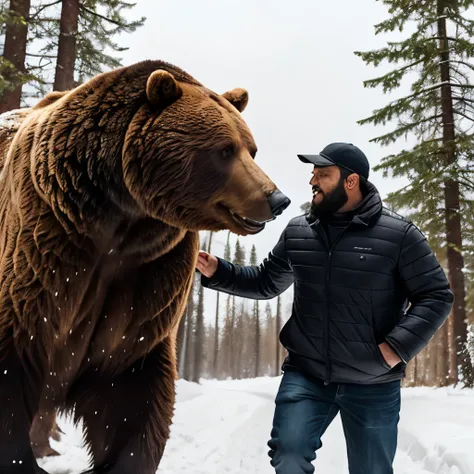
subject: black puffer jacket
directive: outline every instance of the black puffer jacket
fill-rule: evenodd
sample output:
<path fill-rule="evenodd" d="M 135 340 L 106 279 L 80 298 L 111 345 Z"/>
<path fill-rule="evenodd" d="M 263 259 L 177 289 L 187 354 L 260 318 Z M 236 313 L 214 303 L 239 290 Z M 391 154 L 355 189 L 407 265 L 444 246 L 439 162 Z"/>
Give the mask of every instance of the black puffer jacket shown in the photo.
<path fill-rule="evenodd" d="M 365 198 L 350 223 L 329 248 L 327 234 L 318 220 L 310 226 L 305 216 L 296 217 L 290 221 L 274 249 L 259 267 L 237 266 L 220 259 L 217 271 L 211 279 L 201 276 L 201 282 L 205 287 L 252 299 L 270 299 L 282 293 L 294 282 L 295 287 L 292 315 L 280 333 L 280 340 L 290 353 L 283 365 L 283 370 L 293 367 L 325 381 L 369 384 L 392 381 L 403 378 L 407 362 L 423 349 L 448 316 L 453 304 L 453 296 L 444 273 L 423 235 L 416 226 L 384 208 L 377 190 L 369 184 Z M 404 361 L 392 369 L 386 364 L 378 347 L 381 342 L 388 342 Z"/>

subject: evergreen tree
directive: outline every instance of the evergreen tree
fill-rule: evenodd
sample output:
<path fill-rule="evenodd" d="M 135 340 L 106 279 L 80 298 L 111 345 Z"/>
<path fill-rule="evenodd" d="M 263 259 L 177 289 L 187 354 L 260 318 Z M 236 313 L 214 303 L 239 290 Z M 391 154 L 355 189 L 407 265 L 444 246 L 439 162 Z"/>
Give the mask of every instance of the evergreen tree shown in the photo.
<path fill-rule="evenodd" d="M 261 327 L 260 318 L 259 301 L 255 299 L 253 309 L 253 324 L 252 324 L 255 328 L 255 332 L 253 336 L 255 343 L 255 347 L 254 351 L 255 357 L 254 363 L 255 365 L 255 369 L 254 376 L 257 377 L 260 375 L 260 371 L 261 347 Z M 254 266 L 258 266 L 257 254 L 255 245 L 252 245 L 250 256 L 250 265 Z"/>
<path fill-rule="evenodd" d="M 237 378 L 241 366 L 238 354 L 240 351 L 243 327 L 242 322 L 243 305 L 241 305 L 241 310 L 239 313 L 236 304 L 236 298 L 233 294 L 232 299 L 231 322 L 231 331 L 230 351 L 231 355 L 230 359 L 232 370 L 232 378 Z M 245 248 L 240 243 L 239 239 L 237 239 L 235 247 L 234 256 L 232 262 L 236 265 L 245 265 Z"/>
<path fill-rule="evenodd" d="M 275 319 L 272 314 L 270 303 L 267 300 L 264 311 L 265 315 L 265 322 L 263 336 L 263 349 L 262 358 L 263 374 L 269 376 L 275 373 L 274 367 L 275 355 L 275 345 L 277 342 L 275 336 Z"/>
<path fill-rule="evenodd" d="M 389 195 L 387 202 L 395 209 L 407 209 L 412 220 L 423 229 L 440 260 L 446 259 L 450 283 L 456 300 L 452 313 L 457 363 L 463 383 L 467 386 L 474 386 L 474 372 L 466 345 L 467 334 L 463 244 L 472 233 L 472 219 L 474 180 L 474 135 L 472 131 L 474 104 L 474 85 L 470 82 L 473 70 L 474 42 L 470 41 L 474 33 L 474 22 L 464 15 L 467 8 L 472 6 L 472 1 L 462 0 L 411 1 L 407 0 L 382 0 L 389 8 L 390 18 L 376 25 L 376 34 L 403 30 L 410 21 L 416 24 L 414 32 L 402 41 L 389 43 L 379 50 L 355 53 L 366 63 L 377 66 L 384 61 L 397 65 L 395 69 L 380 77 L 363 82 L 369 88 L 381 87 L 386 94 L 400 87 L 402 80 L 414 77 L 410 93 L 373 112 L 372 116 L 358 122 L 362 124 L 384 125 L 396 121 L 394 130 L 371 140 L 384 146 L 389 146 L 401 138 L 412 135 L 417 143 L 413 148 L 386 156 L 375 170 L 382 170 L 386 177 L 390 171 L 395 177 L 408 177 L 409 185 Z"/>
<path fill-rule="evenodd" d="M 305 214 L 309 213 L 311 208 L 311 201 L 309 201 L 304 203 L 300 206 L 301 213 L 302 211 Z"/>
<path fill-rule="evenodd" d="M 227 294 L 223 332 L 222 330 L 221 354 L 220 358 L 221 364 L 221 368 L 220 372 L 224 378 L 230 376 L 231 372 L 231 343 L 233 330 L 232 323 L 232 296 Z M 228 231 L 224 254 L 224 259 L 227 261 L 231 261 L 230 231 Z"/>
<path fill-rule="evenodd" d="M 23 84 L 34 78 L 26 70 L 25 65 L 28 27 L 27 23 L 30 7 L 30 0 L 10 0 L 8 7 L 5 1 L 0 4 L 0 22 L 3 26 L 1 32 L 4 37 L 2 54 L 0 58 L 0 114 L 20 107 L 22 88 Z"/>
<path fill-rule="evenodd" d="M 276 350 L 275 357 L 275 376 L 278 376 L 280 374 L 281 364 L 281 345 L 279 339 L 281 328 L 281 294 L 277 298 L 277 307 L 275 319 L 275 329 L 276 333 L 275 335 L 276 339 L 275 350 Z"/>
<path fill-rule="evenodd" d="M 194 367 L 192 381 L 198 383 L 202 374 L 205 339 L 204 309 L 204 287 L 199 283 L 198 296 L 198 301 L 196 309 L 195 329 L 194 346 Z M 203 248 L 209 249 L 208 239 L 204 240 Z M 210 238 L 212 238 L 212 234 L 211 232 Z"/>
<path fill-rule="evenodd" d="M 108 69 L 112 69 L 121 66 L 121 59 L 114 54 L 125 51 L 129 48 L 121 46 L 112 39 L 126 33 L 131 33 L 144 24 L 146 17 L 133 21 L 127 21 L 127 13 L 137 4 L 119 0 L 84 0 L 80 6 L 79 27 L 77 41 L 77 51 L 76 70 L 77 80 L 80 84 L 87 79 Z"/>
<path fill-rule="evenodd" d="M 54 1 L 32 0 L 31 14 L 28 20 L 30 51 L 26 55 L 29 60 L 26 70 L 34 72 L 39 79 L 31 84 L 35 92 L 30 94 L 31 97 L 41 97 L 51 90 L 65 90 L 75 87 L 92 77 L 105 71 L 121 66 L 121 58 L 115 55 L 129 49 L 117 44 L 113 39 L 125 33 L 131 33 L 144 24 L 145 18 L 141 18 L 135 21 L 128 21 L 126 17 L 135 4 L 124 1 L 114 0 L 59 0 Z"/>
<path fill-rule="evenodd" d="M 182 367 L 182 377 L 186 380 L 190 381 L 192 379 L 194 367 L 193 365 L 193 361 L 195 342 L 194 305 L 195 288 L 198 287 L 199 281 L 199 275 L 195 275 L 191 289 L 189 294 L 185 312 L 183 316 L 185 319 L 185 330 L 184 347 L 181 352 L 183 358 Z"/>

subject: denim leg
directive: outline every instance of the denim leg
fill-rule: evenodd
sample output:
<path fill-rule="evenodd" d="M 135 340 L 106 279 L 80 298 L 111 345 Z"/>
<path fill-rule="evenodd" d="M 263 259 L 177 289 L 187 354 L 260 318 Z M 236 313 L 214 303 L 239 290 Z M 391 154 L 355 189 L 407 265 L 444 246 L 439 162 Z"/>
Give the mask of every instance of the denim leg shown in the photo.
<path fill-rule="evenodd" d="M 270 450 L 271 464 L 275 469 L 276 474 L 311 474 L 315 471 L 312 462 L 316 457 L 316 450 L 322 446 L 321 437 L 338 412 L 338 408 L 335 401 L 337 387 L 333 385 L 326 386 L 321 382 L 310 380 L 300 373 L 296 372 L 285 372 L 276 399 L 276 405 L 271 434 L 271 438 L 268 443 Z"/>
<path fill-rule="evenodd" d="M 393 474 L 393 462 L 397 447 L 398 425 L 401 402 L 400 381 L 374 385 L 355 385 L 349 384 L 341 386 L 337 399 L 341 413 L 341 419 L 346 439 L 350 474 Z"/>

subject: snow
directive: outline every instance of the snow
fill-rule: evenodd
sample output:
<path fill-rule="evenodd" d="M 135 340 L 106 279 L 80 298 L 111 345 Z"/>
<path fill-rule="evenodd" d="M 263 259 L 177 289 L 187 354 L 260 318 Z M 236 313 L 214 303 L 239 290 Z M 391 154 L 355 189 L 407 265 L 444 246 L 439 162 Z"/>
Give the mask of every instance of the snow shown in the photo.
<path fill-rule="evenodd" d="M 275 474 L 269 463 L 267 443 L 271 427 L 275 397 L 281 377 L 269 378 L 263 377 L 249 380 L 204 381 L 199 385 L 181 380 L 177 381 L 177 403 L 170 436 L 158 473 L 163 474 Z M 438 389 L 422 388 L 402 389 L 402 407 L 399 428 L 399 441 L 395 464 L 395 474 L 474 474 L 474 391 L 449 388 Z M 60 442 L 51 441 L 51 446 L 60 453 L 59 457 L 42 459 L 39 464 L 51 474 L 78 474 L 87 467 L 88 456 L 82 444 L 81 430 L 73 426 L 69 419 L 60 418 L 59 423 L 65 434 Z M 340 417 L 336 417 L 323 438 L 323 445 L 315 462 L 316 472 L 347 474 L 347 459 Z"/>
<path fill-rule="evenodd" d="M 25 114 L 25 109 L 15 109 L 6 112 L 0 115 L 0 128 L 4 128 L 10 130 L 17 130 Z"/>

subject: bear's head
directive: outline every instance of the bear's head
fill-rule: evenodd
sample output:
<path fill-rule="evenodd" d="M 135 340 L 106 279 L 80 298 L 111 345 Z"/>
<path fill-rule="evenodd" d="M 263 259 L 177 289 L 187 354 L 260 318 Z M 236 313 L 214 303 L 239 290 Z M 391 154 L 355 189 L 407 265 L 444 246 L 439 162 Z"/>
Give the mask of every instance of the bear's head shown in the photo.
<path fill-rule="evenodd" d="M 174 227 L 191 231 L 228 229 L 242 235 L 260 232 L 267 221 L 272 220 L 291 203 L 254 161 L 257 148 L 251 133 L 241 115 L 248 102 L 248 93 L 242 89 L 235 89 L 220 95 L 211 91 L 181 69 L 162 61 L 144 61 L 101 74 L 70 91 L 52 93 L 35 106 L 28 126 L 18 132 L 16 151 L 19 157 L 21 145 L 34 143 L 34 151 L 29 152 L 34 158 L 31 167 L 34 185 L 43 200 L 49 201 L 57 216 L 70 228 L 81 229 L 88 226 L 104 228 L 104 220 L 124 221 L 119 210 L 136 220 L 152 218 Z"/>
<path fill-rule="evenodd" d="M 257 148 L 251 133 L 240 114 L 248 103 L 248 93 L 243 89 L 237 89 L 218 95 L 200 84 L 181 70 L 164 65 L 150 73 L 146 80 L 145 92 L 146 102 L 138 109 L 129 123 L 122 153 L 123 180 L 128 191 L 139 206 L 146 214 L 173 226 L 194 230 L 217 230 L 229 229 L 235 233 L 244 235 L 261 231 L 266 222 L 273 219 L 287 207 L 290 202 L 254 161 Z"/>

